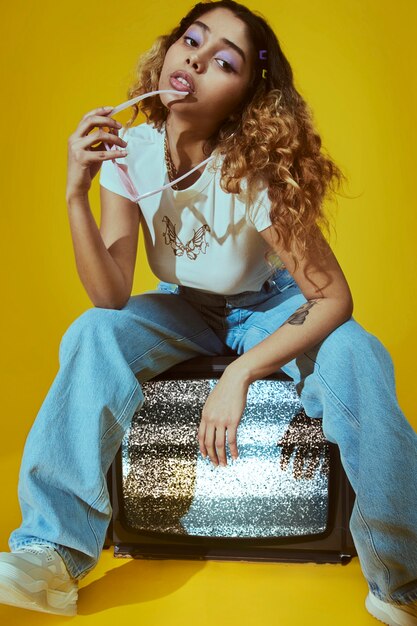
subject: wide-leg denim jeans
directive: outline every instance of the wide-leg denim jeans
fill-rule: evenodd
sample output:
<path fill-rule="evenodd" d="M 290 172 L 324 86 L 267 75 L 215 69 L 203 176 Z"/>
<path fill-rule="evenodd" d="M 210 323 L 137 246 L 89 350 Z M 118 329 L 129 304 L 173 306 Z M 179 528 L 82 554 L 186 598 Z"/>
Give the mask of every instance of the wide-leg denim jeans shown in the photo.
<path fill-rule="evenodd" d="M 33 543 L 45 543 L 57 548 L 73 578 L 81 579 L 95 566 L 100 556 L 112 512 L 105 476 L 135 413 L 144 401 L 141 384 L 179 362 L 201 355 L 240 355 L 274 332 L 306 300 L 287 270 L 280 268 L 258 291 L 225 296 L 161 282 L 156 290 L 132 296 L 122 310 L 91 307 L 72 323 L 63 336 L 59 350 L 59 370 L 26 439 L 19 477 L 18 493 L 22 514 L 22 525 L 11 533 L 8 544 L 11 550 Z M 382 342 L 351 318 L 333 331 L 319 344 L 286 364 L 280 369 L 293 378 L 306 414 L 312 418 L 321 418 L 326 438 L 339 446 L 342 463 L 356 495 L 350 526 L 363 572 L 373 593 L 383 600 L 401 604 L 417 600 L 417 436 L 400 409 L 396 395 L 393 362 Z"/>

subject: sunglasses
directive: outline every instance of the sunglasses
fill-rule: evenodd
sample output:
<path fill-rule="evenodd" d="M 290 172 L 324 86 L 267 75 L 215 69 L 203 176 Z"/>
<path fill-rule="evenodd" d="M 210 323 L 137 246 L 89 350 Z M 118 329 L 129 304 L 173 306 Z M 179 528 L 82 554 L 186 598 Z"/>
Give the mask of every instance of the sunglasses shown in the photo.
<path fill-rule="evenodd" d="M 187 177 L 196 170 L 216 157 L 212 155 L 197 165 L 188 172 L 179 177 L 173 181 L 145 194 L 140 194 L 133 182 L 128 172 L 128 168 L 126 164 L 117 162 L 114 158 L 111 161 L 116 167 L 122 184 L 130 199 L 136 203 L 143 199 L 160 192 L 172 186 Z M 184 96 L 189 92 L 167 89 L 162 90 L 158 90 L 146 93 L 131 99 L 115 107 L 108 115 L 112 116 L 128 108 L 143 99 L 162 93 L 171 93 Z M 111 151 L 119 150 L 115 147 L 110 146 L 107 142 L 103 142 L 106 150 Z"/>

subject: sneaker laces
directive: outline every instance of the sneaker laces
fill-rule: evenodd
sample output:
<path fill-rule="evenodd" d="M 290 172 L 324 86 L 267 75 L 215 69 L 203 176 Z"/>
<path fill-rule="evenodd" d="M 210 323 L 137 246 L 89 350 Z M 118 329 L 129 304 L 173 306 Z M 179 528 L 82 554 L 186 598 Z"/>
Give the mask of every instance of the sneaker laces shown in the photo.
<path fill-rule="evenodd" d="M 31 545 L 23 546 L 15 552 L 31 553 L 40 558 L 45 557 L 46 565 L 49 569 L 53 568 L 54 572 L 57 573 L 62 569 L 58 564 L 58 560 L 62 561 L 62 558 L 56 550 L 51 546 L 47 544 L 33 544 Z M 66 566 L 65 568 L 66 572 L 67 570 Z"/>
<path fill-rule="evenodd" d="M 17 552 L 21 551 L 30 552 L 34 554 L 41 554 L 45 552 L 50 552 L 54 551 L 54 547 L 44 544 L 31 544 L 33 545 L 24 546 L 15 551 L 17 551 Z"/>
<path fill-rule="evenodd" d="M 71 574 L 70 574 L 65 562 L 57 550 L 48 544 L 30 544 L 32 545 L 23 546 L 14 552 L 29 552 L 37 556 L 45 555 L 48 569 L 52 571 L 56 574 L 73 580 Z"/>

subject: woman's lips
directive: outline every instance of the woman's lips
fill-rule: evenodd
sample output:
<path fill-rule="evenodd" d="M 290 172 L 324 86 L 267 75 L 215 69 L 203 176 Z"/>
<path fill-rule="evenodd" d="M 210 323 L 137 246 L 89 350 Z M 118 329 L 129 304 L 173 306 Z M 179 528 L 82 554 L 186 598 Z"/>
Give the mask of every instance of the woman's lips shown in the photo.
<path fill-rule="evenodd" d="M 170 84 L 176 89 L 180 91 L 182 91 L 192 93 L 192 91 L 191 87 L 188 87 L 180 81 L 178 80 L 174 77 L 170 77 Z"/>

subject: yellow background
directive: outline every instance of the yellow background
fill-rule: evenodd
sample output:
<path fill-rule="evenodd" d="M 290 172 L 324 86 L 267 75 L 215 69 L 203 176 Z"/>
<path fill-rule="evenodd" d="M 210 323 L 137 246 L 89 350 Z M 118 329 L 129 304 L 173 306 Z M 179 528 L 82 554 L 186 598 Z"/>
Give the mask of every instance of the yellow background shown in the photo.
<path fill-rule="evenodd" d="M 26 435 L 58 370 L 58 346 L 63 333 L 75 318 L 91 306 L 76 271 L 65 200 L 67 141 L 84 114 L 95 107 L 123 103 L 139 54 L 151 45 L 156 36 L 170 30 L 193 5 L 183 0 L 154 0 L 148 3 L 81 0 L 16 0 L 3 5 L 1 23 L 2 83 L 1 176 L 2 364 L 1 383 L 2 493 L 1 549 L 6 551 L 8 534 L 21 522 L 16 493 L 20 457 Z M 409 0 L 397 0 L 394 6 L 374 0 L 282 0 L 245 3 L 261 12 L 273 27 L 294 72 L 296 87 L 310 104 L 325 147 L 350 179 L 345 193 L 355 199 L 339 197 L 335 220 L 337 235 L 330 242 L 350 284 L 355 302 L 354 318 L 383 342 L 394 359 L 399 403 L 410 422 L 417 428 L 417 405 L 415 401 L 416 305 L 416 236 L 415 163 L 417 92 L 416 34 L 417 5 Z M 361 606 L 367 589 L 356 558 L 349 566 L 281 565 L 175 562 L 156 563 L 117 561 L 105 552 L 96 570 L 83 581 L 84 595 L 80 594 L 80 611 L 92 621 L 133 619 L 147 626 L 221 623 L 260 624 L 377 624 Z M 141 239 L 133 293 L 153 288 L 157 281 L 148 268 Z M 14 623 L 59 623 L 61 618 L 0 606 L 0 616 L 13 616 Z M 98 176 L 89 195 L 95 219 L 100 220 Z"/>

